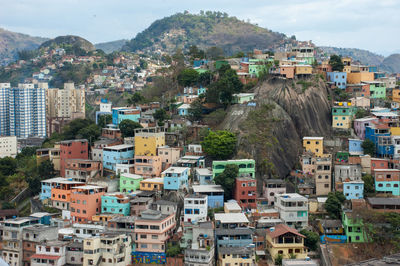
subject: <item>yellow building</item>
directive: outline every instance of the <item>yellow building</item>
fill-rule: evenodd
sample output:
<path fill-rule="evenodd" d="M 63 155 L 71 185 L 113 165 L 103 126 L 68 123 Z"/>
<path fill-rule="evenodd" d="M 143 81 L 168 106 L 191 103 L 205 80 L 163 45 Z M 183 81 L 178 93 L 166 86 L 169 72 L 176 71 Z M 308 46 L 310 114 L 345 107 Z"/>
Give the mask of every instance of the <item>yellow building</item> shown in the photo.
<path fill-rule="evenodd" d="M 295 74 L 298 75 L 311 75 L 313 70 L 311 65 L 296 65 L 295 68 Z"/>
<path fill-rule="evenodd" d="M 301 234 L 295 229 L 291 228 L 284 224 L 278 224 L 275 228 L 271 228 L 266 235 L 266 245 L 272 259 L 275 261 L 275 259 L 278 255 L 282 255 L 283 258 L 289 258 L 294 255 L 296 256 L 296 259 L 305 259 L 307 256 L 307 249 L 304 245 L 304 240 L 305 236 Z"/>
<path fill-rule="evenodd" d="M 161 191 L 163 190 L 164 178 L 150 178 L 140 181 L 140 188 L 138 188 L 142 191 Z"/>
<path fill-rule="evenodd" d="M 348 57 L 343 57 L 342 60 L 343 65 L 344 63 L 344 67 L 343 72 L 351 73 L 351 65 L 352 59 Z"/>
<path fill-rule="evenodd" d="M 153 156 L 157 155 L 157 148 L 165 145 L 165 133 L 162 128 L 156 127 L 151 127 L 148 128 L 135 129 L 135 135 L 134 139 L 135 145 L 135 156 Z"/>
<path fill-rule="evenodd" d="M 231 266 L 238 265 L 256 265 L 256 262 L 255 253 L 254 249 L 245 247 L 219 247 L 218 250 L 218 261 L 217 265 L 220 266 L 233 265 Z"/>
<path fill-rule="evenodd" d="M 374 81 L 374 73 L 372 72 L 352 72 L 347 74 L 347 83 L 350 84 L 359 84 L 363 81 Z"/>
<path fill-rule="evenodd" d="M 400 103 L 400 89 L 392 89 L 392 100 L 395 102 Z"/>
<path fill-rule="evenodd" d="M 105 225 L 109 222 L 108 221 L 114 218 L 120 216 L 124 216 L 121 214 L 117 214 L 101 213 L 103 214 L 99 214 L 92 216 L 92 221 L 95 222 L 100 223 Z"/>
<path fill-rule="evenodd" d="M 323 154 L 323 137 L 303 137 L 303 147 L 305 151 L 308 151 L 313 153 L 317 156 L 321 157 Z"/>

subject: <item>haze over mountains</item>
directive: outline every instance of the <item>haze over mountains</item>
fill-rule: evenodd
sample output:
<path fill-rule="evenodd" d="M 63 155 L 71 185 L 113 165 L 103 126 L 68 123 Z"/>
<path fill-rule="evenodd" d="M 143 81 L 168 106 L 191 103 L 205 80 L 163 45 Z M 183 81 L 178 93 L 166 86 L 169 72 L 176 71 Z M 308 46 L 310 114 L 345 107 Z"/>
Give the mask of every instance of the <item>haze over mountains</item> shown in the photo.
<path fill-rule="evenodd" d="M 172 53 L 178 48 L 188 49 L 192 44 L 204 49 L 214 46 L 221 47 L 227 55 L 240 51 L 251 51 L 255 48 L 273 50 L 280 46 L 293 42 L 295 40 L 281 33 L 275 32 L 238 19 L 221 12 L 207 12 L 201 15 L 185 13 L 180 13 L 155 21 L 146 29 L 130 40 L 117 40 L 93 45 L 81 37 L 83 46 L 92 48 L 101 49 L 107 53 L 120 50 L 134 52 L 142 51 L 151 52 L 161 51 Z M 0 65 L 4 65 L 18 59 L 18 51 L 37 49 L 42 44 L 50 39 L 39 37 L 34 37 L 24 34 L 9 31 L 0 28 Z M 379 66 L 381 70 L 392 72 L 400 72 L 400 54 L 395 54 L 385 57 L 366 50 L 353 48 L 320 47 L 324 53 L 337 54 L 344 56 L 350 56 L 355 60 L 364 64 L 375 65 Z M 56 37 L 57 42 L 63 40 Z"/>

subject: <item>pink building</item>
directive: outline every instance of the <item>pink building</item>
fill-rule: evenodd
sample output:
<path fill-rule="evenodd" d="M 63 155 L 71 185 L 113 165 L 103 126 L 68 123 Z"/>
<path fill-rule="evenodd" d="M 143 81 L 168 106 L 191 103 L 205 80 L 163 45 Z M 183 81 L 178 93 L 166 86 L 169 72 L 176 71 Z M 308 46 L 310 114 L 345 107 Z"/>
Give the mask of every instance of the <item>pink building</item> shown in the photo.
<path fill-rule="evenodd" d="M 143 176 L 144 178 L 159 177 L 160 177 L 162 170 L 162 161 L 160 156 L 148 156 L 136 155 L 134 159 L 135 159 L 135 174 Z"/>
<path fill-rule="evenodd" d="M 180 157 L 180 148 L 176 148 L 167 146 L 160 146 L 162 147 L 158 147 L 157 150 L 158 155 L 161 159 L 162 165 L 162 171 L 166 170 L 167 169 L 178 161 Z"/>
<path fill-rule="evenodd" d="M 354 122 L 354 129 L 356 134 L 360 139 L 364 140 L 365 138 L 365 129 L 367 126 L 371 126 L 373 122 L 377 122 L 379 119 L 375 117 L 364 117 L 366 118 L 355 119 Z"/>
<path fill-rule="evenodd" d="M 71 214 L 71 220 L 75 223 L 86 223 L 89 221 L 91 221 L 93 216 L 101 212 L 101 196 L 105 194 L 107 190 L 105 187 L 89 185 L 76 187 L 72 188 L 70 208 Z"/>
<path fill-rule="evenodd" d="M 287 65 L 283 65 L 281 66 L 280 67 L 280 74 L 285 77 L 290 79 L 294 78 L 295 72 L 295 66 Z"/>
<path fill-rule="evenodd" d="M 166 242 L 172 235 L 176 225 L 175 217 L 175 213 L 169 214 L 170 215 L 163 214 L 159 211 L 149 209 L 142 212 L 140 217 L 136 219 L 135 223 L 135 227 L 134 231 L 137 237 L 135 241 L 136 245 L 136 252 L 155 252 L 160 253 L 165 252 L 166 248 Z"/>

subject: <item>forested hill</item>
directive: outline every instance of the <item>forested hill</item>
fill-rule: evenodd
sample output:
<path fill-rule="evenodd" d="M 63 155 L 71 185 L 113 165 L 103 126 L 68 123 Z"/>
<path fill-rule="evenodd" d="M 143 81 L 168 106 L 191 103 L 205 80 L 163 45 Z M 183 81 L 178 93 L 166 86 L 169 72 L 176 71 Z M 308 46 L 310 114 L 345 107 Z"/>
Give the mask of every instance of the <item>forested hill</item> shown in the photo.
<path fill-rule="evenodd" d="M 199 14 L 179 13 L 156 21 L 151 24 L 149 28 L 140 33 L 134 38 L 126 43 L 122 49 L 125 51 L 137 52 L 138 51 L 156 51 L 158 50 L 170 53 L 174 52 L 178 48 L 187 48 L 194 44 L 203 50 L 215 46 L 222 48 L 227 55 L 232 54 L 238 51 L 250 51 L 255 48 L 260 49 L 270 49 L 292 41 L 283 34 L 272 31 L 240 20 L 235 17 L 229 17 L 227 13 L 206 11 Z"/>

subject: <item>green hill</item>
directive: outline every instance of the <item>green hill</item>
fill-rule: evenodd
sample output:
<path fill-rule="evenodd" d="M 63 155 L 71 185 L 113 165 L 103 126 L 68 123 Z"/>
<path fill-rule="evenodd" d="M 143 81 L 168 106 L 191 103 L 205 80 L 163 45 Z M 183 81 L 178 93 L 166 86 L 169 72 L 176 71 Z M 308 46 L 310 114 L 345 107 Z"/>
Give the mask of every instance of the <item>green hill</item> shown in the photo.
<path fill-rule="evenodd" d="M 93 44 L 82 37 L 70 35 L 65 35 L 67 36 L 59 36 L 53 39 L 47 41 L 41 44 L 40 48 L 54 47 L 61 46 L 70 45 L 68 46 L 78 47 L 86 51 L 86 52 L 90 51 L 95 50 L 95 48 Z"/>
<path fill-rule="evenodd" d="M 283 34 L 274 32 L 267 29 L 240 20 L 235 17 L 229 17 L 226 13 L 206 11 L 200 14 L 180 13 L 155 21 L 145 30 L 124 45 L 122 50 L 134 52 L 141 51 L 162 51 L 172 53 L 178 48 L 188 49 L 193 44 L 202 49 L 214 46 L 221 47 L 227 55 L 240 51 L 250 51 L 255 48 L 260 49 L 272 49 L 287 42 L 292 41 Z"/>
<path fill-rule="evenodd" d="M 104 51 L 106 53 L 111 53 L 115 51 L 119 51 L 125 44 L 128 40 L 122 39 L 123 40 L 119 40 L 107 42 L 95 44 L 96 49 L 100 49 Z"/>
<path fill-rule="evenodd" d="M 0 28 L 0 65 L 5 65 L 9 63 L 18 59 L 18 51 L 27 50 L 32 50 L 38 48 L 40 44 L 49 39 L 38 37 L 34 37 L 24 34 L 12 32 L 4 29 Z"/>

